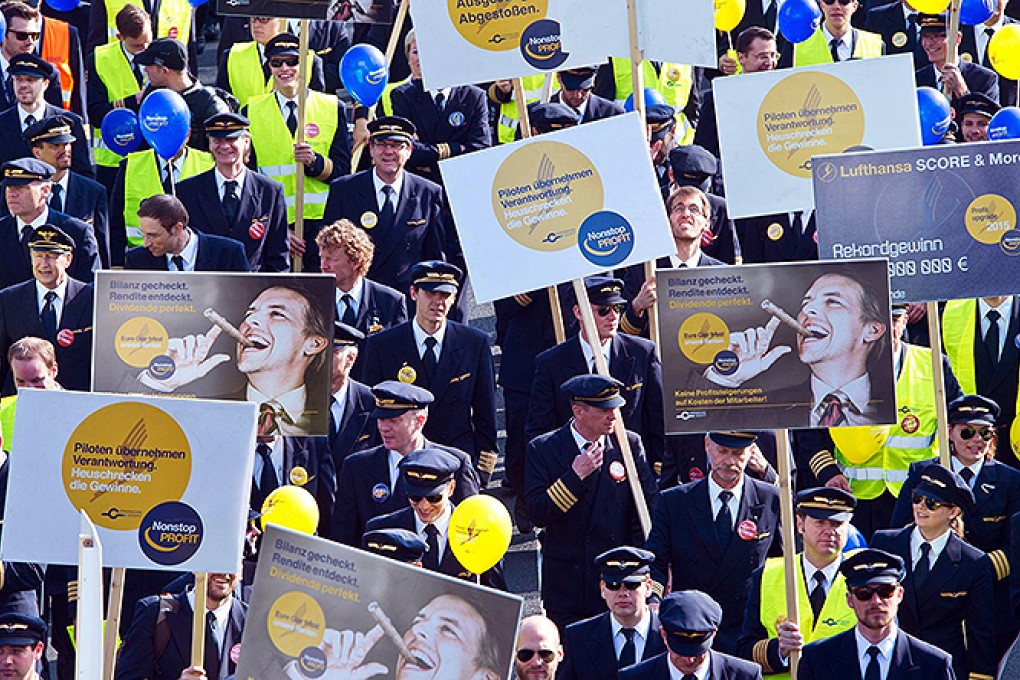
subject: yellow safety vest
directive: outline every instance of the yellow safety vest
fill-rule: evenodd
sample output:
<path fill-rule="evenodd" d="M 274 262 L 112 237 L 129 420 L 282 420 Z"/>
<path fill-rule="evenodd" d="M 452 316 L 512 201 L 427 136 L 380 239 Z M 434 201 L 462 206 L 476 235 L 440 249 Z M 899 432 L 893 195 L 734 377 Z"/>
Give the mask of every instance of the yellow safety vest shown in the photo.
<path fill-rule="evenodd" d="M 794 67 L 820 64 L 833 63 L 830 47 L 820 27 L 808 39 L 794 46 Z M 883 41 L 880 35 L 866 31 L 854 29 L 852 59 L 868 59 L 882 56 Z"/>
<path fill-rule="evenodd" d="M 687 104 L 693 85 L 693 70 L 691 66 L 665 62 L 660 64 L 660 71 L 657 75 L 650 61 L 642 61 L 643 82 L 645 87 L 653 88 L 662 94 L 668 104 L 676 109 L 676 128 L 675 138 L 680 145 L 690 145 L 693 141 L 694 129 L 682 110 Z M 629 59 L 615 57 L 611 59 L 615 81 L 615 100 L 622 106 L 633 92 L 631 63 Z"/>
<path fill-rule="evenodd" d="M 802 553 L 795 557 L 800 631 L 804 638 L 804 644 L 827 638 L 850 629 L 858 620 L 846 600 L 847 587 L 843 575 L 838 572 L 830 587 L 816 625 L 801 567 Z M 785 574 L 783 557 L 767 558 L 762 573 L 760 599 L 760 621 L 770 639 L 778 637 L 778 624 L 786 619 Z M 753 652 L 753 660 L 761 665 L 766 673 L 772 670 L 767 663 L 767 639 L 755 645 Z M 789 678 L 790 674 L 786 672 L 769 675 L 770 678 Z"/>
<path fill-rule="evenodd" d="M 0 437 L 2 437 L 2 450 L 12 451 L 13 447 L 13 431 L 17 396 L 13 395 L 0 399 Z"/>
<path fill-rule="evenodd" d="M 513 142 L 519 125 L 519 117 L 516 100 L 512 95 L 509 101 L 501 104 L 497 128 L 498 142 L 503 143 Z M 523 76 L 522 81 L 525 98 L 525 105 L 539 101 L 544 90 L 546 76 L 542 74 Z"/>
<path fill-rule="evenodd" d="M 160 0 L 158 15 L 154 17 L 155 22 L 154 31 L 154 38 L 169 37 L 176 39 L 185 45 L 190 42 L 193 8 L 187 0 Z M 105 3 L 108 32 L 108 42 L 113 42 L 117 40 L 116 14 L 133 0 L 95 0 Z"/>
<path fill-rule="evenodd" d="M 977 329 L 977 299 L 948 301 L 943 312 L 942 323 L 942 334 L 944 346 L 955 376 L 965 394 L 977 394 L 976 373 L 973 350 Z M 1017 396 L 1016 413 L 1020 414 L 1020 394 Z M 1020 380 L 1020 374 L 1013 379 Z"/>
<path fill-rule="evenodd" d="M 251 98 L 272 92 L 272 79 L 265 79 L 257 42 L 252 42 L 236 43 L 229 52 L 227 66 L 230 91 L 238 100 L 242 107 L 247 105 Z M 311 80 L 314 54 L 310 51 L 307 55 L 306 86 Z"/>
<path fill-rule="evenodd" d="M 877 499 L 887 488 L 893 496 L 898 496 L 911 463 L 937 456 L 937 420 L 935 402 L 935 391 L 930 349 L 904 343 L 905 352 L 899 376 L 896 382 L 897 424 L 889 427 L 884 447 L 865 460 L 856 463 L 836 446 L 833 454 L 843 473 L 850 482 L 852 492 L 859 500 Z"/>
<path fill-rule="evenodd" d="M 401 81 L 390 83 L 389 82 L 380 97 L 379 104 L 384 115 L 389 116 L 393 115 L 392 96 L 392 92 L 397 88 L 411 81 L 410 75 L 408 77 Z"/>
<path fill-rule="evenodd" d="M 295 222 L 296 165 L 294 159 L 293 143 L 295 138 L 291 135 L 279 106 L 275 92 L 251 99 L 248 106 L 248 116 L 251 123 L 250 130 L 259 166 L 259 171 L 283 183 L 289 222 Z M 335 96 L 309 91 L 305 101 L 306 141 L 315 152 L 327 158 L 334 137 L 338 132 L 338 101 Z M 329 188 L 328 183 L 306 176 L 304 180 L 304 219 L 322 219 Z M 308 135 L 308 125 L 317 127 L 314 135 Z"/>
<path fill-rule="evenodd" d="M 143 237 L 140 230 L 140 224 L 137 212 L 141 202 L 145 199 L 164 192 L 154 150 L 148 149 L 128 154 L 124 180 L 124 220 L 127 236 L 128 248 L 143 245 Z M 201 173 L 213 168 L 215 164 L 212 154 L 187 147 L 179 181 Z"/>
<path fill-rule="evenodd" d="M 69 24 L 63 21 L 44 16 L 41 58 L 53 65 L 56 69 L 59 76 L 63 108 L 68 111 L 71 107 L 71 100 L 75 81 L 70 62 L 70 39 Z"/>
<path fill-rule="evenodd" d="M 109 103 L 115 102 L 135 95 L 142 90 L 135 78 L 131 65 L 126 56 L 120 41 L 99 46 L 94 50 L 96 73 L 107 89 Z M 124 156 L 111 150 L 103 140 L 100 126 L 102 121 L 93 121 L 100 124 L 95 126 L 92 143 L 96 165 L 108 167 L 117 167 Z"/>

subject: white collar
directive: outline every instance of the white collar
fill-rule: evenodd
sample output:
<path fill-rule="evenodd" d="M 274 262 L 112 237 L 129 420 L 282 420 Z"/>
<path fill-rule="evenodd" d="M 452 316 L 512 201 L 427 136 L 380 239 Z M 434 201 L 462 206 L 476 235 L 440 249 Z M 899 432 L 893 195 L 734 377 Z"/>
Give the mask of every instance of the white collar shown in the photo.
<path fill-rule="evenodd" d="M 349 392 L 350 378 L 345 379 L 339 390 L 333 393 L 333 398 L 335 399 L 342 409 L 345 403 L 345 401 Z"/>
<path fill-rule="evenodd" d="M 363 276 L 358 276 L 355 283 L 352 287 L 351 290 L 346 293 L 339 288 L 335 288 L 335 299 L 338 305 L 339 304 L 343 295 L 348 294 L 354 299 L 355 306 L 360 312 L 360 306 L 364 291 L 365 285 Z"/>
<path fill-rule="evenodd" d="M 280 405 L 292 422 L 296 425 L 302 421 L 304 415 L 306 400 L 306 389 L 303 384 L 296 388 L 274 398 L 264 394 L 249 383 L 246 392 L 246 400 L 255 403 L 263 403 L 275 401 Z M 280 433 L 284 435 L 302 435 L 307 433 L 285 423 L 278 421 Z"/>
<path fill-rule="evenodd" d="M 651 623 L 651 615 L 649 610 L 646 606 L 643 615 L 639 621 L 633 628 L 641 638 L 647 642 Z M 619 634 L 623 626 L 611 612 L 610 615 L 610 621 L 612 636 L 614 638 Z"/>
<path fill-rule="evenodd" d="M 867 373 L 840 387 L 831 386 L 812 374 L 811 385 L 815 408 L 817 408 L 828 394 L 838 390 L 844 393 L 859 413 L 864 414 L 868 412 L 870 397 L 870 379 Z"/>
<path fill-rule="evenodd" d="M 39 307 L 41 309 L 44 303 L 46 294 L 52 290 L 56 295 L 60 303 L 63 304 L 66 299 L 66 291 L 69 277 L 65 275 L 63 280 L 56 288 L 52 289 L 47 288 L 37 281 L 39 280 L 35 280 L 37 296 Z"/>
<path fill-rule="evenodd" d="M 997 307 L 993 307 L 986 302 L 983 298 L 978 298 L 978 308 L 981 321 L 987 321 L 986 317 L 989 310 L 994 309 L 1000 313 L 1000 322 L 1004 321 L 1008 324 L 1012 314 L 1013 300 L 1013 296 L 1007 296 L 1005 300 Z"/>
<path fill-rule="evenodd" d="M 182 258 L 185 264 L 185 269 L 194 270 L 197 259 L 198 241 L 197 233 L 187 227 L 189 235 L 188 241 L 182 250 L 179 254 Z M 173 254 L 166 254 L 167 263 L 172 263 Z"/>
<path fill-rule="evenodd" d="M 49 211 L 48 204 L 44 204 L 43 209 L 39 216 L 35 218 L 32 222 L 26 222 L 19 216 L 15 216 L 18 227 L 19 237 L 25 226 L 30 226 L 33 228 L 37 228 L 47 223 L 49 215 Z"/>
<path fill-rule="evenodd" d="M 448 534 L 448 529 L 452 514 L 452 504 L 448 501 L 443 512 L 432 524 L 439 530 L 439 534 L 445 538 Z M 416 532 L 420 535 L 424 535 L 425 523 L 422 522 L 416 513 L 414 513 Z"/>
<path fill-rule="evenodd" d="M 849 47 L 852 47 L 853 29 L 848 30 L 844 35 L 839 38 L 835 38 L 828 30 L 824 22 L 822 22 L 821 29 L 827 45 L 829 45 L 833 39 L 837 39 L 840 43 Z"/>
<path fill-rule="evenodd" d="M 576 445 L 579 451 L 583 451 L 585 446 L 590 442 L 582 436 L 574 427 L 574 420 L 571 419 L 569 428 Z M 594 441 L 598 442 L 604 442 L 605 437 L 601 436 Z"/>
<path fill-rule="evenodd" d="M 590 369 L 592 362 L 594 358 L 594 354 L 591 346 L 583 337 L 579 332 L 577 336 L 585 362 L 585 366 Z M 602 352 L 606 361 L 608 369 L 611 355 L 612 336 L 601 343 Z"/>
<path fill-rule="evenodd" d="M 709 473 L 706 477 L 708 482 L 709 499 L 713 504 L 719 500 L 719 494 L 726 489 L 717 484 Z M 745 484 L 746 477 L 746 473 L 741 475 L 740 480 L 735 488 L 727 490 L 732 493 L 732 497 L 731 502 L 736 501 L 738 509 L 742 499 L 742 495 Z M 733 516 L 736 517 L 736 512 Z"/>
<path fill-rule="evenodd" d="M 826 580 L 826 588 L 830 589 L 838 573 L 838 570 L 842 560 L 841 556 L 837 557 L 832 563 L 820 569 L 814 566 L 808 559 L 804 553 L 801 554 L 806 587 L 809 592 L 813 587 L 813 576 L 815 572 L 821 572 L 824 576 Z"/>
<path fill-rule="evenodd" d="M 857 643 L 858 659 L 862 659 L 866 662 L 870 660 L 867 656 L 867 651 L 873 644 L 879 648 L 881 657 L 887 660 L 891 660 L 893 650 L 895 645 L 898 629 L 895 623 L 892 623 L 890 633 L 883 640 L 876 644 L 872 643 L 863 637 L 859 629 L 859 625 L 854 627 L 855 638 Z"/>
<path fill-rule="evenodd" d="M 231 594 L 213 611 L 220 632 L 224 631 L 228 620 L 232 604 L 233 594 Z M 195 594 L 192 587 L 187 592 L 186 596 L 193 612 L 195 610 Z M 206 609 L 207 612 L 211 610 Z"/>
<path fill-rule="evenodd" d="M 44 99 L 35 110 L 27 111 L 20 104 L 17 104 L 17 108 L 20 121 L 23 127 L 25 120 L 28 115 L 34 116 L 36 122 L 42 121 L 45 116 L 46 103 Z"/>
<path fill-rule="evenodd" d="M 943 534 L 936 538 L 926 542 L 931 546 L 929 556 L 929 565 L 932 569 L 939 556 L 944 549 L 948 542 L 952 533 L 952 529 L 947 529 Z M 915 525 L 910 534 L 911 558 L 911 563 L 917 560 L 920 554 L 920 546 L 925 540 Z"/>
<path fill-rule="evenodd" d="M 225 181 L 232 181 L 237 182 L 237 194 L 239 198 L 243 189 L 247 171 L 243 164 L 240 173 L 235 177 L 229 180 L 221 173 L 217 167 L 214 167 L 214 175 L 216 182 L 218 193 L 221 197 L 223 194 Z"/>
<path fill-rule="evenodd" d="M 442 347 L 448 325 L 445 320 L 438 331 L 430 336 L 419 324 L 417 318 L 413 318 L 412 329 L 417 347 L 424 347 L 424 342 L 427 337 L 434 337 L 437 343 L 436 348 L 437 355 L 440 352 Z"/>
<path fill-rule="evenodd" d="M 690 258 L 686 260 L 681 260 L 678 255 L 674 254 L 670 256 L 671 264 L 675 268 L 680 268 L 681 265 L 685 265 L 688 268 L 694 268 L 699 266 L 702 253 L 699 247 L 694 255 Z"/>
<path fill-rule="evenodd" d="M 398 204 L 404 177 L 403 171 L 399 171 L 397 177 L 394 182 L 390 185 L 393 189 L 394 193 L 394 199 Z M 386 184 L 373 169 L 371 174 L 373 181 L 374 190 L 377 197 L 383 189 Z"/>
<path fill-rule="evenodd" d="M 951 456 L 951 469 L 958 474 L 965 468 L 970 469 L 973 473 L 973 477 L 970 483 L 972 490 L 976 484 L 976 480 L 982 470 L 985 459 L 984 457 L 979 458 L 974 464 L 966 466 L 955 456 Z"/>

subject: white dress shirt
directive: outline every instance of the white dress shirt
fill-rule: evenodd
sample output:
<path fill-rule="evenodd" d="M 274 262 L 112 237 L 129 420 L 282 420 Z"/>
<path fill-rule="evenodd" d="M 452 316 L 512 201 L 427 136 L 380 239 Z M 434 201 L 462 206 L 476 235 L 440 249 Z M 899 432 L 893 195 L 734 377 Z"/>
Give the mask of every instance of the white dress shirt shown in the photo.
<path fill-rule="evenodd" d="M 837 51 L 841 62 L 849 60 L 852 56 L 853 46 L 853 30 L 851 29 L 838 39 Z M 831 45 L 831 41 L 835 38 L 828 30 L 823 21 L 821 28 L 827 46 Z"/>
<path fill-rule="evenodd" d="M 339 288 L 335 288 L 335 305 L 337 310 L 338 318 L 341 320 L 346 310 L 346 303 L 341 299 L 345 294 L 350 295 L 354 314 L 356 319 L 360 311 L 365 286 L 363 277 L 358 276 L 354 285 L 350 291 L 343 291 Z"/>
<path fill-rule="evenodd" d="M 184 265 L 183 271 L 194 271 L 196 266 L 198 246 L 198 239 L 196 233 L 189 228 L 187 228 L 189 236 L 187 243 L 179 254 L 183 261 Z M 169 271 L 177 271 L 177 267 L 173 263 L 174 254 L 168 253 L 165 256 Z"/>
<path fill-rule="evenodd" d="M 378 176 L 377 172 L 373 172 L 372 176 L 377 202 L 380 212 L 382 211 L 386 195 L 383 191 L 383 187 L 388 185 Z M 400 172 L 394 182 L 390 185 L 393 190 L 392 202 L 395 213 L 398 204 L 403 182 L 403 172 Z"/>
<path fill-rule="evenodd" d="M 437 332 L 431 336 L 422 329 L 418 323 L 417 318 L 412 321 L 412 329 L 416 345 L 418 349 L 419 358 L 423 358 L 426 350 L 425 339 L 432 336 L 436 341 L 434 352 L 436 356 L 437 364 L 441 356 L 447 326 L 444 322 Z"/>
<path fill-rule="evenodd" d="M 445 552 L 448 539 L 448 531 L 449 525 L 452 515 L 452 504 L 447 502 L 443 512 L 432 524 L 438 529 L 437 540 L 439 561 L 440 563 Z M 416 531 L 423 540 L 427 542 L 428 536 L 425 530 L 426 524 L 419 519 L 416 513 L 414 513 Z"/>
<path fill-rule="evenodd" d="M 742 475 L 736 487 L 729 490 L 733 495 L 729 500 L 727 504 L 729 506 L 732 524 L 731 527 L 735 524 L 741 502 L 745 479 Z M 712 518 L 717 517 L 722 507 L 722 502 L 718 495 L 725 490 L 715 482 L 711 475 L 707 475 L 708 487 L 712 511 Z"/>
<path fill-rule="evenodd" d="M 225 183 L 228 181 L 233 181 L 237 183 L 236 194 L 239 200 L 241 195 L 246 177 L 247 171 L 243 166 L 240 172 L 236 177 L 229 179 L 222 175 L 218 168 L 214 168 L 214 175 L 216 182 L 218 195 L 221 202 L 225 197 Z"/>
<path fill-rule="evenodd" d="M 57 328 L 59 328 L 63 307 L 66 299 L 67 277 L 65 276 L 63 281 L 57 287 L 51 290 L 57 295 L 53 302 L 56 314 Z M 45 302 L 45 296 L 51 291 L 36 280 L 37 308 L 41 315 Z"/>
<path fill-rule="evenodd" d="M 590 370 L 594 360 L 594 354 L 591 346 L 579 333 L 577 337 L 580 343 L 582 353 L 584 358 L 585 366 Z M 602 354 L 605 358 L 607 370 L 610 371 L 610 362 L 612 337 L 601 343 Z"/>
<path fill-rule="evenodd" d="M 1012 312 L 1013 300 L 1012 296 L 1007 296 L 1003 302 L 997 307 L 993 307 L 980 297 L 978 300 L 978 311 L 980 322 L 980 330 L 982 341 L 986 336 L 991 326 L 991 322 L 987 315 L 990 310 L 994 309 L 999 312 L 1000 318 L 996 321 L 999 331 L 998 337 L 999 341 L 998 351 L 1000 358 L 1008 335 L 1009 325 Z"/>
<path fill-rule="evenodd" d="M 642 618 L 634 627 L 635 633 L 633 640 L 635 651 L 635 661 L 640 662 L 643 656 L 645 647 L 647 643 L 651 622 L 651 615 L 647 607 Z M 626 642 L 626 637 L 622 632 L 623 625 L 610 613 L 610 622 L 612 635 L 615 651 L 615 657 L 619 659 L 622 649 Z"/>
<path fill-rule="evenodd" d="M 283 438 L 280 436 L 274 436 L 271 442 L 265 442 L 270 448 L 270 459 L 274 468 L 278 482 L 281 484 L 285 484 L 284 473 L 284 465 Z M 263 459 L 261 455 L 256 454 L 254 459 L 253 474 L 253 478 L 257 484 L 261 477 L 263 466 Z"/>
<path fill-rule="evenodd" d="M 841 391 L 849 400 L 853 408 L 844 408 L 843 412 L 846 419 L 846 424 L 859 426 L 873 424 L 873 419 L 868 416 L 870 397 L 870 376 L 867 373 L 841 387 L 832 386 L 813 375 L 810 381 L 814 406 L 812 410 L 812 425 L 817 427 L 824 412 L 823 401 L 827 395 L 836 391 Z"/>
<path fill-rule="evenodd" d="M 936 561 L 948 542 L 951 531 L 947 529 L 941 536 L 927 542 L 931 547 L 929 553 L 929 568 L 934 568 Z M 921 546 L 925 541 L 918 528 L 915 526 L 910 535 L 910 545 L 911 563 L 915 571 L 922 555 Z"/>
<path fill-rule="evenodd" d="M 889 635 L 876 645 L 879 650 L 878 661 L 880 672 L 880 680 L 885 680 L 888 676 L 897 634 L 896 624 L 892 624 L 892 629 Z M 867 651 L 873 645 L 862 636 L 858 627 L 854 627 L 861 677 L 865 677 L 866 670 L 871 658 Z"/>

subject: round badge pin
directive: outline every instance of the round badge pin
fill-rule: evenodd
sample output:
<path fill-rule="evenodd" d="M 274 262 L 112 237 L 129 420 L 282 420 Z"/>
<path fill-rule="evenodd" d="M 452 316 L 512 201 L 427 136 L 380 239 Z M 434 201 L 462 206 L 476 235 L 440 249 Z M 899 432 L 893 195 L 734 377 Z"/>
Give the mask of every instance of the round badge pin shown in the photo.
<path fill-rule="evenodd" d="M 374 213 L 370 211 L 365 211 L 360 218 L 360 223 L 363 228 L 368 229 L 374 228 L 378 223 L 378 216 Z"/>
<path fill-rule="evenodd" d="M 748 541 L 755 539 L 757 536 L 757 526 L 752 520 L 745 520 L 740 522 L 737 528 L 737 532 L 741 539 Z"/>
<path fill-rule="evenodd" d="M 626 476 L 625 466 L 619 461 L 613 461 L 609 467 L 609 473 L 612 479 L 618 482 L 623 481 Z"/>
<path fill-rule="evenodd" d="M 1020 334 L 1018 334 L 1014 339 L 1014 344 L 1019 350 L 1020 348 Z"/>
<path fill-rule="evenodd" d="M 57 343 L 62 347 L 70 347 L 74 343 L 75 339 L 73 331 L 69 329 L 62 329 L 57 335 Z"/>
<path fill-rule="evenodd" d="M 309 481 L 309 476 L 306 469 L 300 466 L 296 466 L 289 472 L 289 478 L 292 485 L 299 486 L 303 486 Z"/>
<path fill-rule="evenodd" d="M 256 221 L 251 224 L 249 228 L 249 233 L 250 237 L 254 240 L 260 240 L 265 234 L 266 229 L 264 224 L 260 221 Z"/>
<path fill-rule="evenodd" d="M 766 228 L 766 233 L 769 239 L 773 241 L 778 241 L 782 236 L 784 231 L 782 226 L 778 223 L 772 223 Z"/>
<path fill-rule="evenodd" d="M 916 415 L 910 414 L 902 418 L 900 426 L 903 431 L 909 434 L 916 432 L 919 428 L 920 423 L 919 419 Z"/>
<path fill-rule="evenodd" d="M 241 650 L 241 643 L 237 643 L 230 648 L 229 655 L 231 660 L 235 665 L 239 662 Z"/>
<path fill-rule="evenodd" d="M 177 39 L 179 34 L 179 30 L 177 26 L 172 26 L 168 31 L 168 37 L 172 39 Z"/>
<path fill-rule="evenodd" d="M 680 79 L 681 75 L 681 68 L 677 65 L 670 65 L 667 69 L 666 75 L 667 79 L 671 83 L 676 83 Z"/>
<path fill-rule="evenodd" d="M 903 32 L 896 32 L 892 37 L 891 41 L 894 46 L 899 48 L 905 46 L 907 42 L 907 35 Z"/>
<path fill-rule="evenodd" d="M 704 478 L 705 474 L 703 470 L 696 466 L 692 466 L 689 471 L 688 476 L 690 481 L 696 481 L 700 480 Z"/>
<path fill-rule="evenodd" d="M 960 54 L 960 58 L 962 61 L 969 62 L 973 62 L 973 56 L 969 53 L 965 52 Z"/>
<path fill-rule="evenodd" d="M 320 129 L 318 125 L 310 122 L 305 124 L 305 134 L 306 138 L 313 138 L 317 137 L 320 133 Z"/>
<path fill-rule="evenodd" d="M 417 375 L 415 369 L 412 367 L 405 365 L 399 369 L 397 377 L 400 382 L 407 384 L 411 384 L 415 382 Z"/>
<path fill-rule="evenodd" d="M 715 239 L 715 235 L 710 230 L 706 229 L 701 236 L 701 243 L 702 247 L 707 247 L 711 245 Z"/>
<path fill-rule="evenodd" d="M 389 487 L 383 483 L 379 483 L 372 488 L 371 493 L 373 500 L 378 503 L 383 503 L 389 498 L 390 494 Z"/>
<path fill-rule="evenodd" d="M 452 127 L 459 127 L 464 125 L 466 119 L 463 113 L 459 111 L 455 111 L 450 113 L 448 117 L 448 121 Z"/>

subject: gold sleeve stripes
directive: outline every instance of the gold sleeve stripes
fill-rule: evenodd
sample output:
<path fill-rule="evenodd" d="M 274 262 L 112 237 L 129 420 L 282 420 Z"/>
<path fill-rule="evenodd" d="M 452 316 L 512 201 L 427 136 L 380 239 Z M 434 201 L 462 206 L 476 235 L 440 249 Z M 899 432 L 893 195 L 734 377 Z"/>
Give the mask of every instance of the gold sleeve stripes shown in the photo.
<path fill-rule="evenodd" d="M 630 322 L 626 314 L 623 314 L 620 319 L 620 329 L 624 332 L 631 335 L 640 335 L 641 329 Z"/>
<path fill-rule="evenodd" d="M 578 500 L 578 499 L 569 489 L 561 478 L 548 488 L 547 493 L 550 498 L 553 502 L 562 512 L 567 513 Z"/>
<path fill-rule="evenodd" d="M 532 298 L 526 294 L 518 294 L 513 296 L 515 300 L 521 307 L 525 307 L 529 305 L 533 302 Z"/>
<path fill-rule="evenodd" d="M 996 579 L 1000 581 L 1006 579 L 1010 574 L 1010 562 L 1002 549 L 989 552 L 988 555 L 995 571 Z"/>
<path fill-rule="evenodd" d="M 764 673 L 774 673 L 775 671 L 770 666 L 768 662 L 768 651 L 769 639 L 764 639 L 757 642 L 752 649 L 752 657 L 754 662 L 759 664 L 762 668 Z"/>
<path fill-rule="evenodd" d="M 67 596 L 68 602 L 76 602 L 78 599 L 78 580 L 70 580 L 67 585 Z"/>
<path fill-rule="evenodd" d="M 477 466 L 479 471 L 491 475 L 495 470 L 498 460 L 498 454 L 494 452 L 484 451 L 480 452 Z"/>
<path fill-rule="evenodd" d="M 333 169 L 334 165 L 332 159 L 327 156 L 323 156 L 323 172 L 318 176 L 313 178 L 324 182 L 328 181 Z"/>
<path fill-rule="evenodd" d="M 993 676 L 985 674 L 982 674 L 974 672 L 970 672 L 968 675 L 968 680 L 994 680 Z"/>
<path fill-rule="evenodd" d="M 653 580 L 651 585 L 652 589 L 652 594 L 660 598 L 664 597 L 664 593 L 665 589 L 664 585 L 657 582 Z"/>
<path fill-rule="evenodd" d="M 838 466 L 831 452 L 825 450 L 821 450 L 812 456 L 809 462 L 809 467 L 814 475 L 819 479 L 823 470 L 830 466 Z"/>
<path fill-rule="evenodd" d="M 437 148 L 440 160 L 447 159 L 451 157 L 451 149 L 449 143 L 438 143 Z"/>

